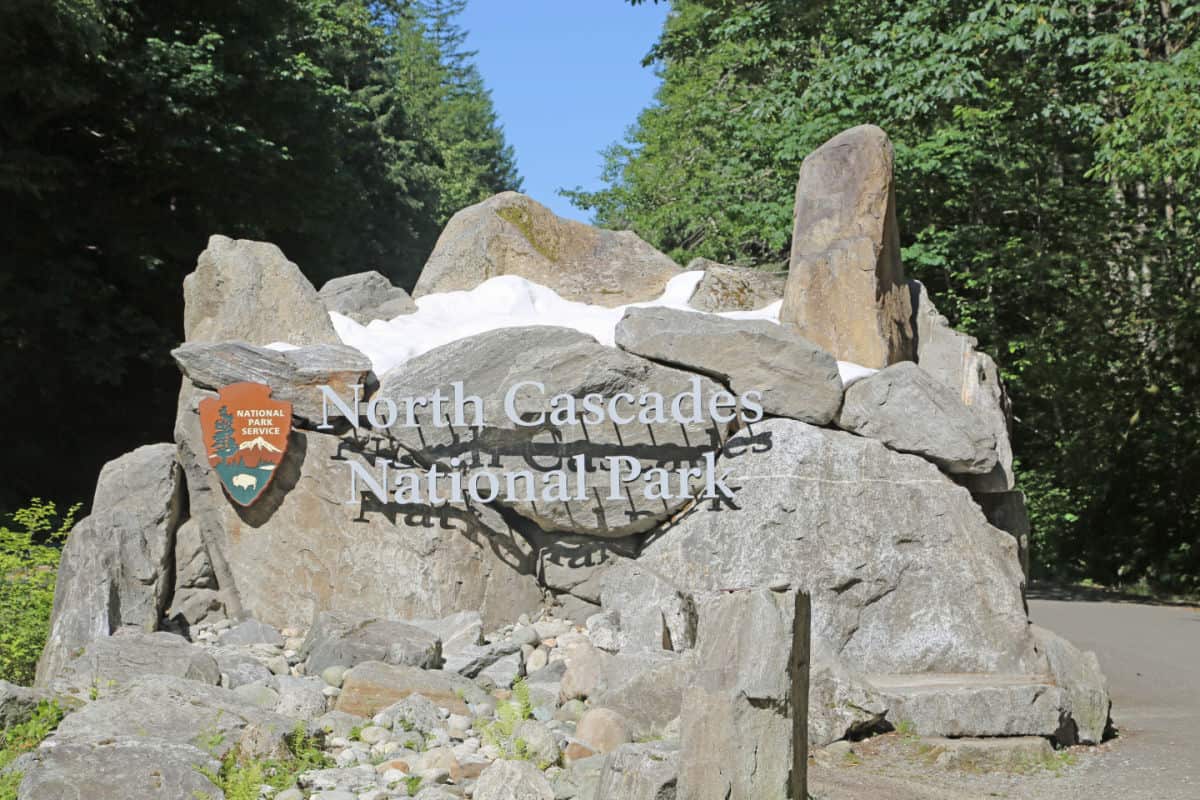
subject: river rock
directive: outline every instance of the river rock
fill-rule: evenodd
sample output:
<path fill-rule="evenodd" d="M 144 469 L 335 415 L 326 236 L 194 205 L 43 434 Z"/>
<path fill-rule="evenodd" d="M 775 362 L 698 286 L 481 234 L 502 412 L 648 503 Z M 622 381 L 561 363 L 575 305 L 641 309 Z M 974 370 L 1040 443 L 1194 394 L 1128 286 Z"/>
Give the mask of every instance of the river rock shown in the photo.
<path fill-rule="evenodd" d="M 327 312 L 316 291 L 293 262 L 288 261 L 279 248 L 273 244 L 213 235 L 199 257 L 196 270 L 184 279 L 184 334 L 187 342 L 243 341 L 253 345 L 287 342 L 297 346 L 340 343 Z"/>
<path fill-rule="evenodd" d="M 703 258 L 696 258 L 687 264 L 686 271 L 703 270 L 704 274 L 689 300 L 687 305 L 700 311 L 713 312 L 746 311 L 760 309 L 782 299 L 787 276 L 749 268 L 725 265 Z"/>
<path fill-rule="evenodd" d="M 919 455 L 932 461 L 951 473 L 987 474 L 997 463 L 996 439 L 979 418 L 946 387 L 912 362 L 901 362 L 856 382 L 847 389 L 843 406 L 837 420 L 838 427 L 882 442 L 893 450 Z"/>
<path fill-rule="evenodd" d="M 541 598 L 528 545 L 494 510 L 450 504 L 436 508 L 421 504 L 376 503 L 371 495 L 351 499 L 348 458 L 358 458 L 367 443 L 354 437 L 292 430 L 287 451 L 271 483 L 251 508 L 237 507 L 226 498 L 216 475 L 209 469 L 196 407 L 205 393 L 185 383 L 175 429 L 181 460 L 187 473 L 190 512 L 199 527 L 231 616 L 252 616 L 279 628 L 308 626 L 318 611 L 331 609 L 390 618 L 437 617 L 464 610 L 479 611 L 489 627 L 497 627 L 513 615 L 539 608 Z"/>
<path fill-rule="evenodd" d="M 314 425 L 323 420 L 322 386 L 327 386 L 342 396 L 350 396 L 354 385 L 364 386 L 374 380 L 369 359 L 354 348 L 339 344 L 319 344 L 288 350 L 275 350 L 239 342 L 198 342 L 185 344 L 170 352 L 184 375 L 197 387 L 214 391 L 233 383 L 248 381 L 264 384 L 272 388 L 272 399 L 291 403 L 293 416 Z"/>
<path fill-rule="evenodd" d="M 797 184 L 790 264 L 780 321 L 795 324 L 801 335 L 842 360 L 877 369 L 915 357 L 911 301 L 902 268 L 893 181 L 893 148 L 886 134 L 876 126 L 864 125 L 839 133 L 804 159 Z"/>
<path fill-rule="evenodd" d="M 1041 672 L 1046 667 L 1034 651 L 1021 592 L 1022 577 L 1013 538 L 989 525 L 969 494 L 924 459 L 891 451 L 876 441 L 791 420 L 770 419 L 737 434 L 728 441 L 723 459 L 735 497 L 730 505 L 701 504 L 646 545 L 636 565 L 669 581 L 685 593 L 754 586 L 794 585 L 811 594 L 814 652 L 826 648 L 863 672 Z"/>
<path fill-rule="evenodd" d="M 648 530 L 689 501 L 674 488 L 670 499 L 645 498 L 642 477 L 613 499 L 610 484 L 619 477 L 609 473 L 608 455 L 622 455 L 639 459 L 643 473 L 655 466 L 673 472 L 684 466 L 704 468 L 704 454 L 717 450 L 726 426 L 712 422 L 707 411 L 720 387 L 709 379 L 665 367 L 601 344 L 586 334 L 563 328 L 545 326 L 504 329 L 455 341 L 413 359 L 383 376 L 378 396 L 404 409 L 407 398 L 452 394 L 451 384 L 461 381 L 464 388 L 462 425 L 434 425 L 429 409 L 414 409 L 414 426 L 395 425 L 388 430 L 400 445 L 422 463 L 451 468 L 461 462 L 464 488 L 480 473 L 490 473 L 501 491 L 499 501 L 547 531 L 621 537 Z M 581 398 L 596 393 L 608 400 L 623 392 L 636 398 L 652 392 L 664 397 L 663 418 L 669 421 L 587 424 Z M 541 474 L 565 468 L 568 472 L 567 501 L 542 496 Z M 578 417 L 573 423 L 552 424 L 550 400 L 560 394 L 576 398 Z M 506 472 L 530 470 L 536 479 L 534 500 L 527 497 L 524 480 L 514 482 L 515 497 L 507 497 Z M 510 420 L 505 408 L 505 395 L 514 385 L 529 381 L 541 384 L 542 390 L 527 384 L 516 390 L 512 410 L 527 422 L 543 421 L 523 428 Z M 596 468 L 583 474 L 585 501 L 578 500 L 578 475 L 572 467 L 580 455 Z M 655 408 L 617 404 L 618 413 L 631 417 L 646 413 L 648 420 L 655 420 Z M 683 425 L 671 419 L 671 402 L 682 395 L 681 411 L 694 421 Z M 476 430 L 476 405 L 465 401 L 467 394 L 481 399 L 483 427 Z M 487 496 L 489 481 L 479 480 L 481 491 Z M 689 395 L 699 400 L 699 409 L 693 412 Z M 693 478 L 693 486 L 703 492 L 704 482 Z"/>
<path fill-rule="evenodd" d="M 331 279 L 322 286 L 318 294 L 328 310 L 348 317 L 361 324 L 365 325 L 375 319 L 386 320 L 415 312 L 418 308 L 406 291 L 394 285 L 384 276 L 376 271 L 366 271 Z"/>
<path fill-rule="evenodd" d="M 951 328 L 946 317 L 940 314 L 930 299 L 926 287 L 918 281 L 909 280 L 910 292 L 914 308 L 917 336 L 917 361 L 921 368 L 952 390 L 996 438 L 998 460 L 994 468 L 986 474 L 965 476 L 959 481 L 976 493 L 1010 491 L 1015 485 L 1011 439 L 1013 421 L 1011 403 L 994 360 L 985 353 L 978 351 L 976 339 Z"/>
<path fill-rule="evenodd" d="M 442 663 L 440 642 L 437 637 L 419 627 L 399 621 L 340 611 L 324 611 L 317 616 L 299 652 L 302 658 L 307 658 L 307 669 L 310 674 L 319 674 L 328 667 L 339 665 L 349 668 L 366 661 L 381 661 L 394 664 L 404 664 L 429 669 L 438 668 Z"/>
<path fill-rule="evenodd" d="M 789 417 L 820 425 L 829 424 L 842 402 L 842 384 L 836 360 L 828 353 L 801 336 L 790 327 L 763 320 L 734 320 L 712 315 L 658 307 L 630 308 L 616 328 L 616 344 L 624 350 L 664 364 L 706 374 L 728 386 L 738 395 L 751 391 L 760 393 L 762 409 L 768 414 Z"/>
<path fill-rule="evenodd" d="M 631 232 L 601 229 L 560 217 L 527 196 L 509 190 L 458 212 L 448 221 L 418 279 L 412 296 L 417 298 L 430 293 L 472 289 L 490 278 L 506 275 L 518 276 L 550 288 L 568 300 L 610 306 L 653 299 L 663 293 L 667 282 L 680 272 L 678 265 Z"/>
<path fill-rule="evenodd" d="M 48 639 L 38 665 L 37 678 L 39 685 L 48 682 L 69 659 L 91 641 L 105 637 L 123 625 L 153 631 L 164 613 L 172 592 L 175 533 L 184 509 L 182 476 L 172 444 L 145 445 L 105 465 L 99 477 L 90 516 L 78 523 L 69 535 L 60 564 Z"/>

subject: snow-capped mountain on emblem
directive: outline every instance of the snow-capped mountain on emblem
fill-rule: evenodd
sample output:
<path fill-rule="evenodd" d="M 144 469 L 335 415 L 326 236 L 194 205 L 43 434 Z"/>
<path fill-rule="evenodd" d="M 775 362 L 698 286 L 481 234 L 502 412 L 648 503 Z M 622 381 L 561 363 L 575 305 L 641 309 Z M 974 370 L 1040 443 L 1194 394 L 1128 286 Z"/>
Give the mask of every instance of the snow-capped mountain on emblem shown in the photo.
<path fill-rule="evenodd" d="M 276 447 L 260 436 L 249 441 L 243 442 L 239 444 L 239 450 L 246 450 L 255 449 L 262 450 L 273 453 L 282 453 L 281 449 Z"/>

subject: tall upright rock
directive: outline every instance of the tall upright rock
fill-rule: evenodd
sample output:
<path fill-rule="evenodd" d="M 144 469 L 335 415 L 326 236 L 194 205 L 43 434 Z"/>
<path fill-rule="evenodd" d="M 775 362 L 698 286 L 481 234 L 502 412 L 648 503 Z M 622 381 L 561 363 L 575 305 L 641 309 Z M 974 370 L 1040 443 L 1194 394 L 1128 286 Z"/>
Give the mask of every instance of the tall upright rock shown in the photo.
<path fill-rule="evenodd" d="M 154 631 L 169 600 L 172 587 L 175 534 L 185 507 L 182 476 L 172 444 L 157 444 L 140 447 L 106 464 L 99 477 L 91 515 L 74 526 L 65 545 L 57 581 L 49 636 L 38 665 L 37 680 L 43 686 L 74 656 L 94 640 L 108 636 L 123 626 Z"/>
<path fill-rule="evenodd" d="M 295 264 L 274 244 L 249 240 L 235 240 L 215 234 L 199 257 L 196 270 L 184 279 L 184 331 L 187 342 L 217 342 L 235 340 L 254 345 L 286 342 L 299 346 L 317 344 L 341 344 L 325 307 L 315 290 Z"/>
<path fill-rule="evenodd" d="M 838 359 L 878 369 L 914 357 L 911 302 L 901 263 L 893 177 L 893 148 L 886 134 L 876 126 L 866 125 L 849 129 L 825 143 L 804 160 L 797 185 L 790 267 L 780 318 L 782 322 L 795 325 L 803 336 L 832 353 Z"/>
<path fill-rule="evenodd" d="M 677 795 L 681 800 L 790 800 L 807 797 L 807 708 L 810 648 L 808 595 L 794 590 L 774 591 L 762 587 L 706 593 L 697 598 L 697 633 L 696 670 L 684 692 L 680 722 L 681 751 Z"/>

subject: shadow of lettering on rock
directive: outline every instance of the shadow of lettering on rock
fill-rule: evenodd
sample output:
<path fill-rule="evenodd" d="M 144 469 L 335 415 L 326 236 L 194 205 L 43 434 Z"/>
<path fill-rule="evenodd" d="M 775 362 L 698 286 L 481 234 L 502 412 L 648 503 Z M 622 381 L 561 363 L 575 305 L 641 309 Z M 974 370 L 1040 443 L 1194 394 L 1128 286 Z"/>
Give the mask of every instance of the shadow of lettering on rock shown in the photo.
<path fill-rule="evenodd" d="M 703 485 L 703 478 L 690 477 L 688 490 L 669 499 L 647 497 L 631 482 L 621 480 L 620 498 L 610 498 L 612 457 L 634 458 L 643 476 L 651 468 L 662 468 L 674 474 L 683 469 L 704 467 L 706 453 L 720 451 L 728 427 L 709 420 L 705 424 L 651 423 L 558 426 L 546 421 L 526 427 L 454 426 L 448 418 L 440 425 L 418 415 L 413 426 L 400 426 L 347 436 L 340 439 L 338 458 L 353 453 L 372 466 L 381 458 L 402 466 L 416 465 L 461 473 L 465 493 L 468 479 L 475 471 L 490 471 L 501 488 L 500 504 L 517 508 L 547 531 L 561 528 L 600 535 L 626 535 L 647 530 L 676 510 Z M 569 474 L 568 500 L 545 500 L 541 493 L 541 476 L 561 469 Z M 536 480 L 532 501 L 526 495 L 524 478 L 513 479 L 521 485 L 520 498 L 505 497 L 506 473 L 529 472 Z M 576 495 L 578 471 L 582 463 L 587 501 L 580 501 Z M 481 489 L 486 495 L 490 483 L 483 479 Z M 637 477 L 638 487 L 647 485 Z"/>

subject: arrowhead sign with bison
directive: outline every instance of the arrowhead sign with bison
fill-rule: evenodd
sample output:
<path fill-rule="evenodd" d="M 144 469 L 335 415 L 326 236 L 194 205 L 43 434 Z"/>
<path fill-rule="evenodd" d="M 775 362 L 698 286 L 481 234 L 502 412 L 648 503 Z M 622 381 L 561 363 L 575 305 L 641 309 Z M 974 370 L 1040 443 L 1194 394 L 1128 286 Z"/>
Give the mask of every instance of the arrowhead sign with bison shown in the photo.
<path fill-rule="evenodd" d="M 199 403 L 200 424 L 207 448 L 209 466 L 213 468 L 230 498 L 241 506 L 251 506 L 269 485 L 286 451 L 291 424 L 292 403 L 270 399 L 271 387 L 253 382 L 240 382 L 222 388 L 216 397 L 206 398 Z"/>

